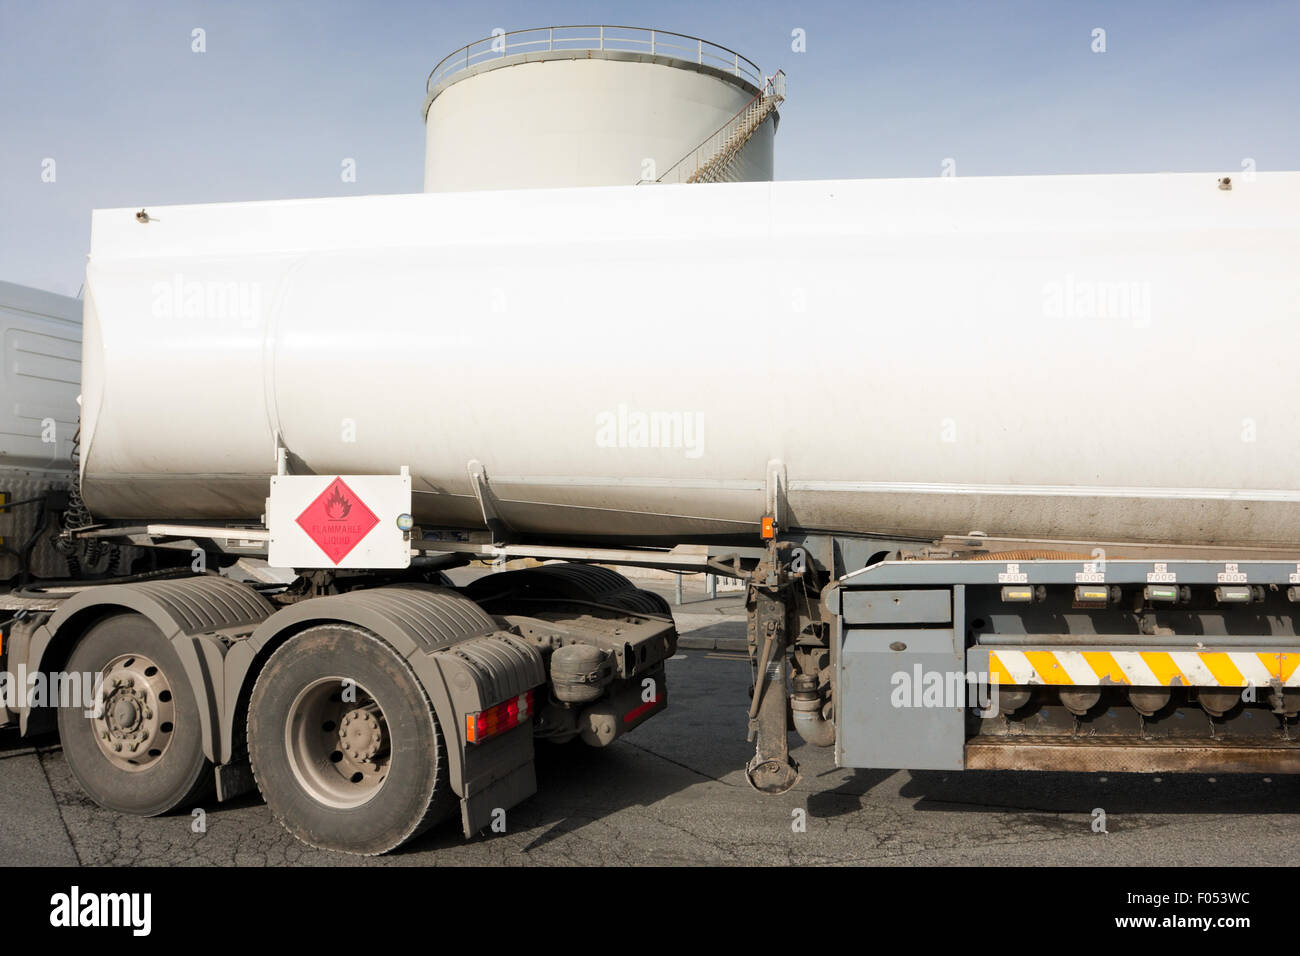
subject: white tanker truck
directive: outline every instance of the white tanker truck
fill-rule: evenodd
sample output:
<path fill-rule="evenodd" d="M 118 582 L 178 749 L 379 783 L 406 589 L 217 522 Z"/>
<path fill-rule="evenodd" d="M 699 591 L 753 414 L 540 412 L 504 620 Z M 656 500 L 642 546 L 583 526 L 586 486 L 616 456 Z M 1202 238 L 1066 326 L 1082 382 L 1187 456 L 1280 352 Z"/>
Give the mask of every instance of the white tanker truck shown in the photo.
<path fill-rule="evenodd" d="M 467 836 L 535 791 L 534 738 L 606 746 L 667 706 L 663 663 L 677 645 L 669 606 L 605 565 L 730 574 L 747 582 L 753 693 L 748 703 L 756 790 L 783 793 L 799 778 L 787 744 L 791 729 L 853 768 L 1256 772 L 1300 771 L 1300 455 L 1292 358 L 1300 315 L 1300 173 L 1258 173 L 1245 182 L 1203 174 L 757 183 L 454 193 L 96 211 L 86 282 L 79 493 L 92 517 L 68 535 L 181 558 L 108 584 L 11 595 L 6 670 L 95 676 L 93 700 L 14 704 L 23 734 L 58 728 L 70 768 L 95 802 L 118 811 L 159 815 L 214 788 L 220 800 L 257 786 L 283 825 L 308 844 L 359 853 L 384 853 L 457 811 Z M 479 558 L 554 561 L 453 587 L 444 572 Z M 238 576 L 250 561 L 293 571 L 289 585 Z"/>
<path fill-rule="evenodd" d="M 66 576 L 71 568 L 79 574 L 93 565 L 64 543 L 65 551 L 55 549 L 60 515 L 68 516 L 76 450 L 82 303 L 75 298 L 0 281 L 0 451 L 0 581 L 19 586 L 33 579 Z M 0 707 L 0 726 L 6 714 Z"/>

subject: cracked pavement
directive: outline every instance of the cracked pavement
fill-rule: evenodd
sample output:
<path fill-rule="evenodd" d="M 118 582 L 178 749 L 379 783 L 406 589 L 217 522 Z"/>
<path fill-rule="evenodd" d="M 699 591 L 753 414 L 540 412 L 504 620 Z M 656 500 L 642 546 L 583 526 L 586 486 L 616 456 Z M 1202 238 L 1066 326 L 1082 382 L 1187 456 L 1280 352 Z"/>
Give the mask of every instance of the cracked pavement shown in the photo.
<path fill-rule="evenodd" d="M 751 791 L 741 770 L 751 751 L 744 738 L 749 666 L 740 654 L 687 649 L 669 663 L 669 710 L 602 752 L 579 745 L 538 746 L 539 793 L 507 814 L 507 832 L 463 839 L 453 820 L 384 858 L 361 858 L 306 848 L 280 827 L 256 793 L 204 808 L 206 832 L 194 832 L 191 813 L 144 820 L 103 810 L 83 796 L 57 747 L 0 738 L 0 863 L 168 866 L 424 865 L 853 864 L 906 865 L 982 864 L 1219 865 L 1295 864 L 1300 861 L 1300 778 L 1279 776 L 1127 775 L 1099 776 L 1061 773 L 852 771 L 834 768 L 831 754 L 800 743 L 793 751 L 804 776 L 794 791 L 774 798 Z M 1107 834 L 1092 832 L 1093 811 L 1106 810 Z M 796 810 L 806 813 L 806 830 L 796 833 Z"/>

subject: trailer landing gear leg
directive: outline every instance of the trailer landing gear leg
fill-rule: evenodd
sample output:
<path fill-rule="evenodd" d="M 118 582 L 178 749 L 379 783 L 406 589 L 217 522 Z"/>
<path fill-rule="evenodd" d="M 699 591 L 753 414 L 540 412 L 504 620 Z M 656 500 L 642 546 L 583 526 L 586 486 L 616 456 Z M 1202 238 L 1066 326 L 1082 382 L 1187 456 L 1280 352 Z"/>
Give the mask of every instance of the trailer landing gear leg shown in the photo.
<path fill-rule="evenodd" d="M 791 789 L 799 779 L 798 765 L 789 755 L 788 736 L 790 724 L 786 678 L 790 607 L 788 603 L 792 580 L 786 570 L 780 567 L 775 545 L 755 570 L 750 580 L 748 600 L 748 639 L 750 656 L 755 666 L 755 682 L 749 716 L 749 741 L 757 739 L 756 752 L 746 769 L 747 779 L 756 790 L 770 794 L 781 794 Z"/>

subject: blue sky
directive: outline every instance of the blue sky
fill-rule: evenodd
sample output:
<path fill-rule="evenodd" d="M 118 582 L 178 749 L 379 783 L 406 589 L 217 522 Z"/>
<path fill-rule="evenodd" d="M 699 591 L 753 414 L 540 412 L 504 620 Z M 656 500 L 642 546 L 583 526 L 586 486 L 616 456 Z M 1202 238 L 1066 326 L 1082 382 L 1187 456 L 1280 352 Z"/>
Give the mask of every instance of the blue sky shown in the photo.
<path fill-rule="evenodd" d="M 82 283 L 91 208 L 372 193 L 418 192 L 422 186 L 424 142 L 420 112 L 426 74 L 447 52 L 493 32 L 562 23 L 609 23 L 650 26 L 704 37 L 737 50 L 769 72 L 784 67 L 790 83 L 775 150 L 778 179 L 930 176 L 951 156 L 960 175 L 1239 170 L 1247 157 L 1264 169 L 1300 169 L 1300 2 L 1283 2 L 855 2 L 553 2 L 209 2 L 0 0 L 0 278 L 74 295 Z M 357 159 L 357 183 L 340 182 L 341 158 Z M 206 53 L 191 52 L 191 30 L 206 30 Z M 1106 53 L 1092 52 L 1094 28 L 1106 30 Z M 794 29 L 806 31 L 806 52 L 791 51 Z M 55 182 L 42 182 L 42 161 L 55 159 Z"/>

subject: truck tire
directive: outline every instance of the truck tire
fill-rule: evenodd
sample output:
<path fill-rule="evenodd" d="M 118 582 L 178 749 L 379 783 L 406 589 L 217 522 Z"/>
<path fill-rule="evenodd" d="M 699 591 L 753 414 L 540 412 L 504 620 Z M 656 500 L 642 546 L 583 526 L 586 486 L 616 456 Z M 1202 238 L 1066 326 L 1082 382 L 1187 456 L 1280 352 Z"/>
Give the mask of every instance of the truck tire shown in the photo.
<path fill-rule="evenodd" d="M 606 600 L 634 613 L 661 616 L 672 618 L 672 610 L 667 600 L 655 592 L 631 586 L 629 589 L 613 593 Z"/>
<path fill-rule="evenodd" d="M 595 600 L 605 595 L 633 587 L 631 580 L 611 569 L 597 565 L 570 563 L 556 563 L 525 570 L 533 575 L 553 579 L 555 592 Z"/>
<path fill-rule="evenodd" d="M 144 615 L 121 612 L 98 621 L 78 640 L 66 664 L 67 673 L 75 675 L 102 675 L 103 704 L 97 716 L 88 716 L 89 702 L 78 700 L 63 702 L 58 711 L 58 726 L 65 760 L 85 792 L 99 805 L 115 811 L 147 816 L 160 815 L 194 802 L 213 786 L 212 764 L 204 757 L 198 702 L 177 654 L 170 641 Z"/>
<path fill-rule="evenodd" d="M 258 787 L 275 817 L 300 840 L 314 847 L 362 855 L 382 854 L 419 835 L 456 808 L 456 798 L 450 789 L 444 740 L 432 704 L 413 670 L 389 644 L 365 629 L 342 623 L 312 627 L 290 638 L 273 653 L 258 676 L 250 699 L 247 738 L 251 764 Z"/>
<path fill-rule="evenodd" d="M 523 597 L 570 599 L 613 605 L 637 614 L 672 616 L 671 608 L 666 599 L 655 593 L 638 587 L 627 577 L 603 566 L 572 563 L 555 563 L 532 568 L 497 573 L 477 579 L 464 590 L 468 597 L 480 602 L 488 601 L 504 592 Z"/>

